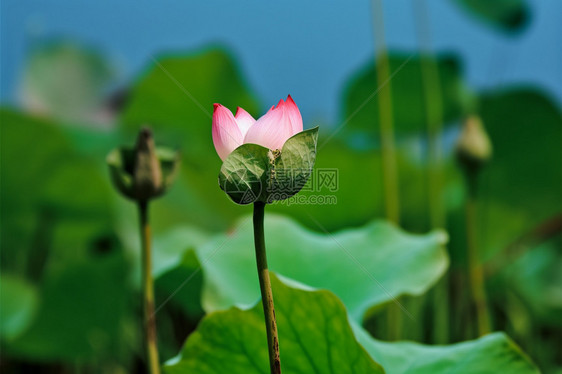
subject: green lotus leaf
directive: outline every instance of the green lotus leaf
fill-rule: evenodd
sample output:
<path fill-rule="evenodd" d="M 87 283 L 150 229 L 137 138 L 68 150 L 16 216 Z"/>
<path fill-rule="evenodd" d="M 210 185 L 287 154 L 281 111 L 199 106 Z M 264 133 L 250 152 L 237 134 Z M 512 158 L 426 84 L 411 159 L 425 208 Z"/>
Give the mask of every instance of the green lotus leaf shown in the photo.
<path fill-rule="evenodd" d="M 445 374 L 449 373 L 486 374 L 504 373 L 517 374 L 536 374 L 541 373 L 524 352 L 506 335 L 500 332 L 487 335 L 475 340 L 449 345 L 430 346 L 412 342 L 385 342 L 374 339 L 364 330 L 356 324 L 352 324 L 358 340 L 369 353 L 373 359 L 378 361 L 384 368 L 387 373 L 394 374 Z"/>
<path fill-rule="evenodd" d="M 271 150 L 255 144 L 243 144 L 232 152 L 224 161 L 219 174 L 219 186 L 236 204 L 250 204 L 260 199 L 266 192 L 268 182 Z"/>
<path fill-rule="evenodd" d="M 269 192 L 266 201 L 270 203 L 274 201 L 284 200 L 296 194 L 305 186 L 311 175 L 316 158 L 316 150 L 318 138 L 318 127 L 301 132 L 288 139 L 283 146 L 279 157 L 275 159 L 273 168 L 270 171 L 270 182 L 268 186 Z"/>
<path fill-rule="evenodd" d="M 473 15 L 481 19 L 490 25 L 499 29 L 510 32 L 522 30 L 529 22 L 530 14 L 528 4 L 526 0 L 496 0 L 492 1 L 486 0 L 454 0 L 454 2 Z"/>
<path fill-rule="evenodd" d="M 273 215 L 265 215 L 265 233 L 269 265 L 271 269 L 279 274 L 310 287 L 330 290 L 340 297 L 355 320 L 361 321 L 367 310 L 374 306 L 384 304 L 403 294 L 419 295 L 427 291 L 440 277 L 448 266 L 448 258 L 444 248 L 448 237 L 441 231 L 435 231 L 425 235 L 414 235 L 406 233 L 393 225 L 382 221 L 371 222 L 362 227 L 324 235 L 308 230 L 289 218 Z M 245 218 L 234 232 L 226 235 L 221 234 L 196 249 L 205 277 L 202 305 L 207 312 L 226 309 L 231 306 L 252 306 L 259 298 L 260 293 L 255 267 L 255 256 L 253 248 L 253 233 L 250 218 Z M 220 251 L 219 255 L 214 255 L 218 247 Z M 213 260 L 206 261 L 211 255 Z"/>

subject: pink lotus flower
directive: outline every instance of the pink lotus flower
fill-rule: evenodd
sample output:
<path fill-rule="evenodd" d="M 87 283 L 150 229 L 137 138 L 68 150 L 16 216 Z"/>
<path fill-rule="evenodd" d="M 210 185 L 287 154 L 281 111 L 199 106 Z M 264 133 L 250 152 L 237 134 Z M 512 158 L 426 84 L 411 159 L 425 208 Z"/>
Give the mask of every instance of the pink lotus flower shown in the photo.
<path fill-rule="evenodd" d="M 212 122 L 212 135 L 215 148 L 220 158 L 225 161 L 229 154 L 242 144 L 251 143 L 263 146 L 272 150 L 281 149 L 286 140 L 298 133 L 303 131 L 303 123 L 300 111 L 289 94 L 285 102 L 282 98 L 277 105 L 272 107 L 268 112 L 256 121 L 251 115 L 239 106 L 234 117 L 230 110 L 220 104 L 214 104 L 214 110 Z"/>

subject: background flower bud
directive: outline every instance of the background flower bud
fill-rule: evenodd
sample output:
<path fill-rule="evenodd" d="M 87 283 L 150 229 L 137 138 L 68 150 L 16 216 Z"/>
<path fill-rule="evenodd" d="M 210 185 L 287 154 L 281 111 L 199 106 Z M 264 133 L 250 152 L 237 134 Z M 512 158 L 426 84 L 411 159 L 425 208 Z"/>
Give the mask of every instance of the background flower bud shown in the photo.
<path fill-rule="evenodd" d="M 140 130 L 135 147 L 131 148 L 123 147 L 115 149 L 107 156 L 107 162 L 109 166 L 112 179 L 115 186 L 123 195 L 134 200 L 141 201 L 145 201 L 162 195 L 169 187 L 172 183 L 176 175 L 179 163 L 179 153 L 169 149 L 155 146 L 151 130 L 145 127 Z"/>
<path fill-rule="evenodd" d="M 492 145 L 488 135 L 479 116 L 475 115 L 471 115 L 464 120 L 462 129 L 456 145 L 456 153 L 459 160 L 463 165 L 472 168 L 479 167 L 490 159 L 492 155 Z"/>

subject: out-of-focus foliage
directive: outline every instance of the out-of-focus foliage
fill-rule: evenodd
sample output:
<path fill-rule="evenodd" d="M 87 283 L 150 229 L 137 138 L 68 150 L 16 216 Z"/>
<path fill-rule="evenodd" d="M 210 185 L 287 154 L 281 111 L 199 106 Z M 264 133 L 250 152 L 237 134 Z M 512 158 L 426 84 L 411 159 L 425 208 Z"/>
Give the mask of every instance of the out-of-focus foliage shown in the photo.
<path fill-rule="evenodd" d="M 507 317 L 502 326 L 511 336 L 520 341 L 523 348 L 531 357 L 542 365 L 548 373 L 552 362 L 556 362 L 559 358 L 559 343 L 562 330 L 562 257 L 560 251 L 562 247 L 562 238 L 560 234 L 549 240 L 539 237 L 527 238 L 542 245 L 529 245 L 522 241 L 510 248 L 514 253 L 509 256 L 516 259 L 509 262 L 501 272 L 491 279 L 490 283 L 493 285 L 491 297 L 496 305 L 501 305 L 501 310 Z M 539 231 L 547 233 L 542 227 Z M 545 226 L 552 225 L 552 221 Z"/>
<path fill-rule="evenodd" d="M 529 309 L 533 318 L 538 319 L 552 326 L 562 327 L 562 257 L 559 252 L 562 244 L 562 237 L 559 236 L 534 248 L 530 248 L 512 264 L 507 267 L 503 273 L 504 281 L 504 286 L 508 286 Z"/>
<path fill-rule="evenodd" d="M 153 246 L 154 250 L 153 261 L 153 276 L 157 277 L 171 270 L 184 261 L 186 252 L 202 246 L 210 240 L 210 235 L 202 229 L 190 226 L 181 225 L 165 232 L 154 237 L 154 241 Z M 140 252 L 137 259 L 140 261 Z"/>
<path fill-rule="evenodd" d="M 0 338 L 3 340 L 12 340 L 26 330 L 29 326 L 36 312 L 38 301 L 38 295 L 37 291 L 33 285 L 26 281 L 17 277 L 2 274 L 0 277 L 0 288 L 3 290 L 0 293 L 0 314 L 3 318 L 0 322 Z"/>
<path fill-rule="evenodd" d="M 480 229 L 483 234 L 481 247 L 488 252 L 494 253 L 504 248 L 518 237 L 562 210 L 562 160 L 560 149 L 562 142 L 562 112 L 545 96 L 535 91 L 522 89 L 493 93 L 487 93 L 481 97 L 481 117 L 492 141 L 494 152 L 491 162 L 483 171 L 480 189 L 482 212 Z"/>
<path fill-rule="evenodd" d="M 203 315 L 204 312 L 201 303 L 203 283 L 203 276 L 199 262 L 194 251 L 190 250 L 185 252 L 180 261 L 176 263 L 174 267 L 161 274 L 155 279 L 157 297 L 156 304 L 162 307 L 169 302 L 177 304 L 186 314 L 190 318 L 196 319 Z"/>
<path fill-rule="evenodd" d="M 34 277 L 40 275 L 33 266 L 43 267 L 44 256 L 49 256 L 55 261 L 80 257 L 80 248 L 85 249 L 91 240 L 111 232 L 112 228 L 110 201 L 110 190 L 106 175 L 88 158 L 76 151 L 59 127 L 52 123 L 35 119 L 3 109 L 1 114 L 2 122 L 1 155 L 3 160 L 12 160 L 1 165 L 0 176 L 2 183 L 0 195 L 2 227 L 2 248 L 9 248 L 1 252 L 3 268 L 35 271 Z"/>
<path fill-rule="evenodd" d="M 127 263 L 121 254 L 112 254 L 93 256 L 89 259 L 65 264 L 65 268 L 53 270 L 46 275 L 40 286 L 41 301 L 36 318 L 26 332 L 10 344 L 10 351 L 17 355 L 46 360 L 77 360 L 96 363 L 100 358 L 116 360 L 123 348 L 123 337 L 126 316 L 125 312 L 129 302 L 127 282 Z"/>
<path fill-rule="evenodd" d="M 562 188 L 562 161 L 559 150 L 562 143 L 562 112 L 544 95 L 530 89 L 520 89 L 486 93 L 481 96 L 479 111 L 494 148 L 494 154 L 479 176 L 478 194 L 480 211 L 478 225 L 480 234 L 479 245 L 483 260 L 487 260 L 496 255 L 503 256 L 502 251 L 521 236 L 531 231 L 545 221 L 562 211 L 562 197 L 559 192 Z M 448 228 L 451 238 L 451 248 L 457 248 L 455 255 L 462 259 L 464 244 L 464 213 L 462 205 L 450 208 L 450 221 Z M 463 190 L 461 175 L 452 168 L 448 175 L 448 188 L 452 191 L 456 189 Z"/>
<path fill-rule="evenodd" d="M 108 86 L 114 77 L 114 73 L 104 58 L 94 51 L 76 47 L 73 43 L 51 43 L 32 52 L 24 72 L 20 95 L 23 106 L 30 112 L 54 118 L 64 122 L 93 123 L 99 125 L 108 125 L 111 120 L 109 113 L 105 112 L 103 106 L 108 90 Z"/>
<path fill-rule="evenodd" d="M 362 225 L 375 217 L 383 217 L 384 198 L 382 191 L 382 173 L 380 152 L 376 149 L 358 149 L 347 143 L 335 138 L 320 137 L 318 144 L 318 153 L 314 171 L 309 187 L 300 192 L 299 196 L 305 200 L 321 195 L 321 204 L 293 204 L 291 200 L 284 204 L 275 204 L 267 208 L 273 212 L 290 215 L 312 230 L 323 232 L 322 226 L 329 231 Z M 404 140 L 397 152 L 398 163 L 400 172 L 400 195 L 403 205 L 409 208 L 402 213 L 403 227 L 418 232 L 427 231 L 427 203 L 424 199 L 427 192 L 425 177 L 426 167 L 422 164 L 426 156 L 423 149 L 425 140 L 418 134 Z"/>
<path fill-rule="evenodd" d="M 193 318 L 197 318 L 203 314 L 203 310 L 201 306 L 201 295 L 203 280 L 200 263 L 195 253 L 195 248 L 202 246 L 210 240 L 210 236 L 204 231 L 198 228 L 186 226 L 179 226 L 155 237 L 154 242 L 153 276 L 155 280 L 157 300 L 155 304 L 161 306 L 169 302 L 175 303 L 181 307 L 187 315 Z M 140 253 L 137 254 L 135 263 L 140 264 Z M 136 270 L 140 272 L 140 266 L 137 266 Z"/>
<path fill-rule="evenodd" d="M 454 2 L 475 16 L 480 18 L 487 23 L 501 30 L 510 32 L 519 31 L 528 24 L 530 17 L 530 11 L 526 0 L 495 0 L 491 1 L 487 0 L 454 0 Z"/>
<path fill-rule="evenodd" d="M 5 350 L 19 357 L 31 357 L 44 360 L 78 359 L 92 362 L 102 358 L 116 357 L 119 350 L 122 322 L 125 317 L 125 307 L 128 303 L 127 262 L 119 252 L 112 226 L 111 201 L 107 178 L 96 163 L 76 150 L 60 128 L 52 123 L 34 119 L 3 109 L 2 114 L 2 159 L 12 161 L 3 163 L 1 168 L 2 260 L 3 271 L 26 275 L 38 292 L 37 311 L 22 334 L 11 340 Z M 10 305 L 19 295 L 4 293 L 6 305 Z"/>
<path fill-rule="evenodd" d="M 207 159 L 203 160 L 203 155 L 215 155 L 209 128 L 209 122 L 212 113 L 213 103 L 219 102 L 232 110 L 238 106 L 242 107 L 255 116 L 257 112 L 257 105 L 245 83 L 240 77 L 239 71 L 230 55 L 219 49 L 213 49 L 188 57 L 163 57 L 153 60 L 149 70 L 132 88 L 129 99 L 121 119 L 126 129 L 136 132 L 140 124 L 147 123 L 154 125 L 156 130 L 162 133 L 162 138 L 171 145 L 181 141 L 186 157 L 200 155 L 198 165 L 207 165 Z"/>
<path fill-rule="evenodd" d="M 440 81 L 440 94 L 433 91 L 429 100 L 441 102 L 444 123 L 449 123 L 458 119 L 466 111 L 471 99 L 462 77 L 460 62 L 456 56 L 446 55 L 436 57 L 434 63 L 430 56 L 420 56 L 416 54 L 390 53 L 388 57 L 390 74 L 391 79 L 385 82 L 378 82 L 375 63 L 371 61 L 350 79 L 344 98 L 344 113 L 343 122 L 344 126 L 338 136 L 345 136 L 357 145 L 366 145 L 371 147 L 378 143 L 379 135 L 379 103 L 376 97 L 382 85 L 391 85 L 392 117 L 396 134 L 406 134 L 419 133 L 426 130 L 426 101 L 424 101 L 424 78 L 422 74 L 423 64 L 435 63 Z"/>

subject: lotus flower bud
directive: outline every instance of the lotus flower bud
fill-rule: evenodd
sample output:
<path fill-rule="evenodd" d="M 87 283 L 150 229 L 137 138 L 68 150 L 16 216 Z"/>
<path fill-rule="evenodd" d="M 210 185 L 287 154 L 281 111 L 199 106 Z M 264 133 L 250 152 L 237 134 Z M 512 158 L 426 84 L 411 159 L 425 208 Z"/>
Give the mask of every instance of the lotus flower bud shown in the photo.
<path fill-rule="evenodd" d="M 156 196 L 162 188 L 162 173 L 159 161 L 157 157 L 152 132 L 147 128 L 143 128 L 139 133 L 135 147 L 133 177 L 136 191 L 140 198 L 148 199 L 153 196 Z"/>
<path fill-rule="evenodd" d="M 456 153 L 460 163 L 471 169 L 477 169 L 491 158 L 492 154 L 492 145 L 488 135 L 479 116 L 471 115 L 465 119 L 461 132 L 456 145 Z"/>
<path fill-rule="evenodd" d="M 238 108 L 235 115 L 227 108 L 219 104 L 215 104 L 212 120 L 212 136 L 215 148 L 219 156 L 223 161 L 219 175 L 219 186 L 236 203 L 242 205 L 257 202 L 271 203 L 289 198 L 301 190 L 311 175 L 316 156 L 318 133 L 318 127 L 303 131 L 303 120 L 297 105 L 289 94 L 286 100 L 281 99 L 276 106 L 272 106 L 266 114 L 256 120 L 242 108 Z"/>
<path fill-rule="evenodd" d="M 127 197 L 137 201 L 146 201 L 159 196 L 163 194 L 172 183 L 178 168 L 179 162 L 179 156 L 178 152 L 162 148 L 156 148 L 154 142 L 151 130 L 145 127 L 140 130 L 135 148 L 119 148 L 112 151 L 107 158 L 107 162 L 110 168 L 112 180 L 117 189 Z"/>

